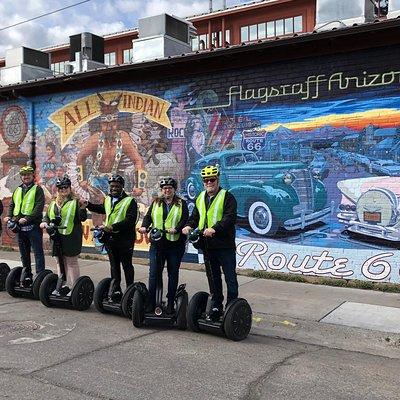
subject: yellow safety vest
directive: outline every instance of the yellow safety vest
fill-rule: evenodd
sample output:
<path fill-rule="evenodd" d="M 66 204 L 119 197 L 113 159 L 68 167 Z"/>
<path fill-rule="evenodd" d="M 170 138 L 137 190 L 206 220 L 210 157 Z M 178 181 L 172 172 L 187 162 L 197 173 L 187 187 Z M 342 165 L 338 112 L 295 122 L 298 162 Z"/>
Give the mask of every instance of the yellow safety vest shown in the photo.
<path fill-rule="evenodd" d="M 182 207 L 174 204 L 170 209 L 164 223 L 163 219 L 163 203 L 159 204 L 158 202 L 154 202 L 152 209 L 152 227 L 159 229 L 165 229 L 167 230 L 172 228 L 176 228 L 177 224 L 181 220 L 182 212 Z M 167 240 L 172 241 L 176 241 L 180 238 L 180 233 L 172 234 L 166 233 Z M 163 228 L 163 223 L 165 224 Z"/>
<path fill-rule="evenodd" d="M 21 214 L 29 217 L 32 213 L 34 208 L 35 200 L 37 185 L 33 185 L 23 196 L 23 192 L 22 187 L 19 187 L 14 191 L 13 196 L 14 207 L 13 212 L 13 216 L 17 216 Z"/>
<path fill-rule="evenodd" d="M 74 225 L 74 219 L 76 211 L 77 205 L 77 200 L 72 199 L 62 204 L 60 216 L 61 216 L 61 221 L 60 226 L 66 227 L 63 229 L 59 229 L 59 233 L 65 235 L 71 235 Z M 55 210 L 56 206 L 56 202 L 52 201 L 49 206 L 48 211 L 48 215 L 51 221 L 56 218 L 56 214 Z"/>
<path fill-rule="evenodd" d="M 207 211 L 206 206 L 205 200 L 206 196 L 206 191 L 201 192 L 196 201 L 196 206 L 199 212 L 199 221 L 198 228 L 202 231 L 205 227 L 205 223 L 207 218 L 207 227 L 210 228 L 214 226 L 217 222 L 221 220 L 223 215 L 225 195 L 227 190 L 221 189 L 215 197 Z"/>
<path fill-rule="evenodd" d="M 117 203 L 112 211 L 112 200 L 110 196 L 107 196 L 104 202 L 104 205 L 106 214 L 106 218 L 105 225 L 111 225 L 123 221 L 126 217 L 126 212 L 134 198 L 127 196 Z"/>

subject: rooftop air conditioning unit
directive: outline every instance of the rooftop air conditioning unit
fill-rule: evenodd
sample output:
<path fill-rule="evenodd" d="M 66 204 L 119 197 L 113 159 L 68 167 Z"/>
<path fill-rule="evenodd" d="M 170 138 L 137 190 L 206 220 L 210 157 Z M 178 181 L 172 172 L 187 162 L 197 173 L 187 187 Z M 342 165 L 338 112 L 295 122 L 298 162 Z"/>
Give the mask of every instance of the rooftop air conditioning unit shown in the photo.
<path fill-rule="evenodd" d="M 315 30 L 321 31 L 322 30 L 331 30 L 337 28 L 341 28 L 355 24 L 362 24 L 368 22 L 372 22 L 374 19 L 374 2 L 370 0 L 350 0 L 352 1 L 344 0 L 317 0 L 316 19 L 316 23 Z"/>
<path fill-rule="evenodd" d="M 388 19 L 392 18 L 396 18 L 400 16 L 400 0 L 390 0 L 388 6 L 388 12 L 387 17 Z"/>
<path fill-rule="evenodd" d="M 82 33 L 70 36 L 70 52 L 69 63 L 67 64 L 66 73 L 79 72 L 96 69 L 96 68 L 105 67 L 104 60 L 104 38 L 88 32 L 84 32 Z"/>
<path fill-rule="evenodd" d="M 139 19 L 139 38 L 132 41 L 133 62 L 149 60 L 187 53 L 191 52 L 191 38 L 195 36 L 196 30 L 191 22 L 166 14 Z"/>
<path fill-rule="evenodd" d="M 50 54 L 48 53 L 25 47 L 18 47 L 6 51 L 5 63 L 5 67 L 0 69 L 0 85 L 7 85 L 31 80 L 44 78 L 53 76 L 54 75 L 50 68 Z"/>

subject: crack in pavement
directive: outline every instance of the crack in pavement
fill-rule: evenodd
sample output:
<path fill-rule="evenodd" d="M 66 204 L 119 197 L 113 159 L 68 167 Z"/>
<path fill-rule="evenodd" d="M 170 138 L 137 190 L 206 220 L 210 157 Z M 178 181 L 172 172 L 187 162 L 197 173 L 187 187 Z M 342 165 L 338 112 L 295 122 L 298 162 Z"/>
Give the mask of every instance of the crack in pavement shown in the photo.
<path fill-rule="evenodd" d="M 101 351 L 106 350 L 119 345 L 135 341 L 136 340 L 159 333 L 160 332 L 155 330 L 135 337 L 126 339 L 82 353 L 76 355 L 60 361 L 37 369 L 26 373 L 20 373 L 14 368 L 0 367 L 0 372 L 10 375 L 14 375 L 22 378 L 31 379 L 35 381 L 53 386 L 82 395 L 89 396 L 96 399 L 103 400 L 118 400 L 107 395 L 106 396 L 90 391 L 86 391 L 72 386 L 52 381 L 37 375 L 44 371 L 69 362 L 95 353 Z"/>
<path fill-rule="evenodd" d="M 29 381 L 33 381 L 51 386 L 58 388 L 63 389 L 69 392 L 90 397 L 94 399 L 105 400 L 119 400 L 109 396 L 104 396 L 100 394 L 89 391 L 87 391 L 67 385 L 63 385 L 56 382 L 52 382 L 46 379 L 39 377 L 31 376 L 33 377 L 25 376 L 17 372 L 11 373 L 12 370 L 16 371 L 9 367 L 7 372 L 6 369 L 0 369 L 0 371 L 8 375 L 12 375 L 20 377 L 28 380 Z M 9 396 L 0 394 L 0 398 L 9 398 Z"/>
<path fill-rule="evenodd" d="M 255 278 L 251 280 L 243 283 L 238 285 L 240 286 L 238 287 L 243 287 L 243 286 L 258 280 L 261 278 Z"/>
<path fill-rule="evenodd" d="M 17 299 L 14 301 L 5 303 L 1 303 L 0 306 L 1 307 L 7 305 L 13 305 L 17 304 L 24 303 L 28 302 L 30 300 L 17 300 Z"/>
<path fill-rule="evenodd" d="M 305 350 L 289 355 L 282 360 L 274 364 L 264 373 L 252 381 L 247 384 L 247 393 L 239 399 L 242 400 L 257 400 L 261 399 L 261 390 L 264 385 L 267 378 L 283 366 L 288 365 L 292 359 L 296 358 L 296 357 L 304 355 L 308 353 L 313 353 L 321 350 L 322 349 L 317 349 L 313 351 L 309 351 Z"/>
<path fill-rule="evenodd" d="M 134 341 L 138 339 L 142 338 L 159 333 L 158 331 L 152 331 L 135 337 L 126 339 L 116 342 L 85 352 L 81 353 L 65 359 L 57 362 L 37 369 L 26 373 L 19 374 L 19 376 L 28 377 L 35 377 L 35 375 L 43 371 L 47 370 L 65 363 L 79 359 L 86 356 L 94 354 L 100 351 L 106 350 L 116 346 Z"/>
<path fill-rule="evenodd" d="M 67 391 L 81 395 L 84 395 L 90 397 L 94 399 L 105 400 L 118 400 L 118 399 L 114 397 L 110 397 L 109 395 L 101 395 L 103 394 L 93 392 L 89 390 L 85 390 L 68 385 L 50 381 L 41 377 L 32 377 L 32 380 L 62 389 L 67 390 Z"/>

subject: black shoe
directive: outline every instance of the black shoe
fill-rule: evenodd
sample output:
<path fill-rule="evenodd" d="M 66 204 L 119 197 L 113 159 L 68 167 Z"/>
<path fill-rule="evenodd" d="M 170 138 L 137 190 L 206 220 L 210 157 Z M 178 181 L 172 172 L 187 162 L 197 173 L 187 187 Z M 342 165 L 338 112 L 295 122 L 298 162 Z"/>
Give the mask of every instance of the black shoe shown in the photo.
<path fill-rule="evenodd" d="M 60 296 L 65 296 L 71 291 L 69 287 L 68 286 L 65 286 L 61 287 L 61 288 L 59 292 Z"/>
<path fill-rule="evenodd" d="M 109 299 L 109 302 L 118 303 L 121 301 L 122 297 L 122 292 L 120 290 L 115 290 Z"/>
<path fill-rule="evenodd" d="M 31 286 L 33 282 L 32 277 L 26 277 L 21 283 L 21 287 L 26 288 Z"/>
<path fill-rule="evenodd" d="M 175 313 L 174 304 L 173 302 L 168 302 L 166 309 L 166 313 L 171 315 Z"/>
<path fill-rule="evenodd" d="M 212 308 L 208 316 L 211 321 L 215 322 L 219 320 L 223 313 L 222 308 L 221 308 L 216 307 Z"/>

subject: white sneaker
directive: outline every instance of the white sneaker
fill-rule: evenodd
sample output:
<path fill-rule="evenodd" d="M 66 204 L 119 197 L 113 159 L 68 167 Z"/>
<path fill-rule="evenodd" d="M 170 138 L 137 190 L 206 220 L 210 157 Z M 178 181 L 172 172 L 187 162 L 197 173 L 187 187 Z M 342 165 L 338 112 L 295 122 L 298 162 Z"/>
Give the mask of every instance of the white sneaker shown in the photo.
<path fill-rule="evenodd" d="M 60 295 L 59 291 L 55 289 L 52 293 L 52 295 L 60 296 L 58 295 Z"/>

